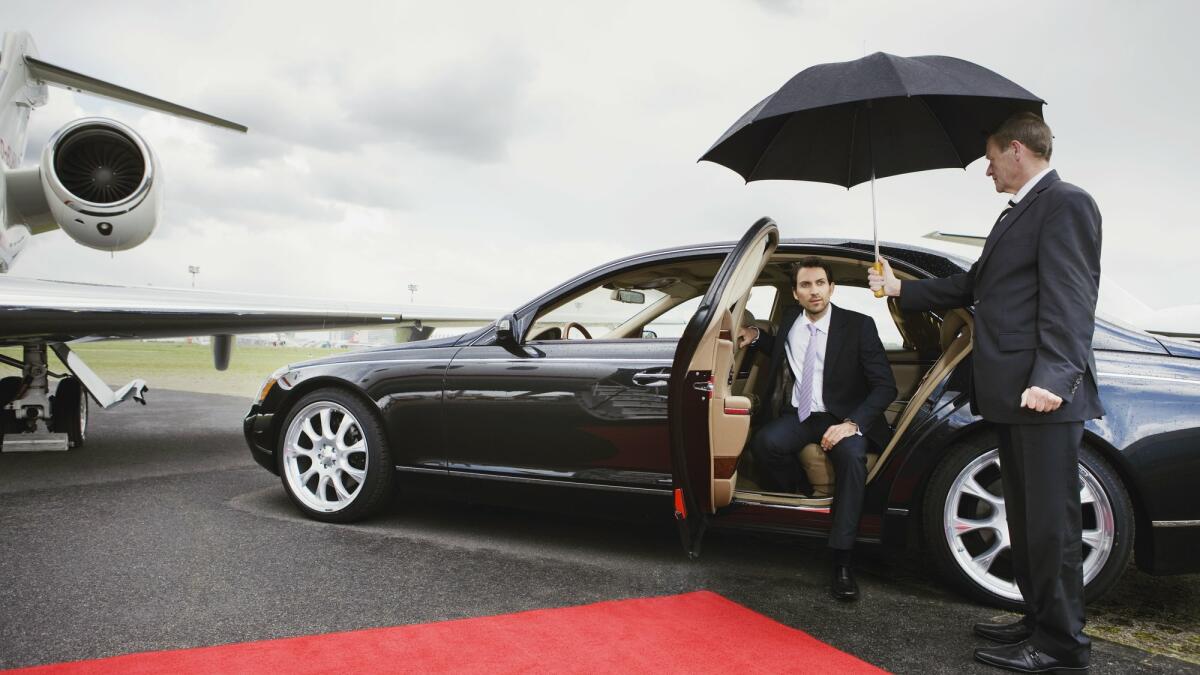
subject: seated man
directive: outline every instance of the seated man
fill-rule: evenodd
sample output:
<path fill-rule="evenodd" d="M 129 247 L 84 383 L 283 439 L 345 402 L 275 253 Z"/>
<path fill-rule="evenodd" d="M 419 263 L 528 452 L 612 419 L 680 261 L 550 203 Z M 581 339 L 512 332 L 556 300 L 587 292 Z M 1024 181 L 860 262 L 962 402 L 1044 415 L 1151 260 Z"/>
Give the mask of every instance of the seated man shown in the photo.
<path fill-rule="evenodd" d="M 781 319 L 780 339 L 753 326 L 739 330 L 739 344 L 749 343 L 770 355 L 768 392 L 775 391 L 776 378 L 786 376 L 785 367 L 794 375 L 794 384 L 778 404 L 780 415 L 757 431 L 750 448 L 764 489 L 793 493 L 802 474 L 798 454 L 806 444 L 818 442 L 834 463 L 835 487 L 831 513 L 833 522 L 828 544 L 834 556 L 833 596 L 839 600 L 854 600 L 858 593 L 849 558 L 856 538 L 866 480 L 866 457 L 872 445 L 877 453 L 889 443 L 891 431 L 882 414 L 897 396 L 897 386 L 872 317 L 833 306 L 829 301 L 834 289 L 830 268 L 816 256 L 801 260 L 793 269 L 793 294 L 800 306 L 787 309 Z"/>

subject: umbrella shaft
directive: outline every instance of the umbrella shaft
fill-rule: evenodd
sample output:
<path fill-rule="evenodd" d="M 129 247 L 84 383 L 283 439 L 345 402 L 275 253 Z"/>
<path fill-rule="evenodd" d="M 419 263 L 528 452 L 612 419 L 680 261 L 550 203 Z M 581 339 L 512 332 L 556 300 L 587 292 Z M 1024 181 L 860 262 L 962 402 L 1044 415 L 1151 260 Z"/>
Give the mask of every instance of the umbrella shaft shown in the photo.
<path fill-rule="evenodd" d="M 879 258 L 879 245 L 876 206 L 875 183 L 875 174 L 871 119 L 872 101 L 868 100 L 865 105 L 866 113 L 866 132 L 868 153 L 871 171 L 871 176 L 870 180 L 871 188 L 874 252 L 876 258 Z"/>
<path fill-rule="evenodd" d="M 874 170 L 872 166 L 871 183 L 872 209 L 873 226 L 874 252 L 877 258 L 879 255 L 879 244 L 876 209 L 875 184 Z"/>

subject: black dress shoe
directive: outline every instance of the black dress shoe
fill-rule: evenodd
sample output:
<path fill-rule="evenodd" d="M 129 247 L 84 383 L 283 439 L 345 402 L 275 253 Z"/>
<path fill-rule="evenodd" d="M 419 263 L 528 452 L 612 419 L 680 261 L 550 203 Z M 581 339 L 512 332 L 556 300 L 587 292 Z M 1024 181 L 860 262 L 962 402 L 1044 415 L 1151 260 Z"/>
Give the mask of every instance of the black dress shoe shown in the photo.
<path fill-rule="evenodd" d="M 1066 659 L 1057 658 L 1040 651 L 1027 642 L 1022 642 L 1017 644 L 987 648 L 975 649 L 974 656 L 976 660 L 992 666 L 1017 672 L 1034 673 L 1087 671 L 1089 657 L 1086 651 L 1082 656 Z"/>
<path fill-rule="evenodd" d="M 858 599 L 858 587 L 853 574 L 851 565 L 835 565 L 834 567 L 831 588 L 831 595 L 836 599 L 840 601 L 852 601 Z"/>
<path fill-rule="evenodd" d="M 980 623 L 974 624 L 973 629 L 975 634 L 990 640 L 1006 644 L 1013 644 L 1021 642 L 1029 638 L 1032 633 L 1031 628 L 1022 619 L 1012 623 Z"/>

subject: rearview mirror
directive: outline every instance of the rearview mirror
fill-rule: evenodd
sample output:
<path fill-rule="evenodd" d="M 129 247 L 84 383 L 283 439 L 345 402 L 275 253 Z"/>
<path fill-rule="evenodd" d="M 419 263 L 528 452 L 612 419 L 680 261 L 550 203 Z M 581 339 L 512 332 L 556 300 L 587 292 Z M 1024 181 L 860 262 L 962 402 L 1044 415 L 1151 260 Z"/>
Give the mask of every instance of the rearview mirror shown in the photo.
<path fill-rule="evenodd" d="M 645 294 L 641 292 L 630 290 L 617 289 L 612 291 L 611 299 L 622 303 L 635 304 L 645 304 Z"/>

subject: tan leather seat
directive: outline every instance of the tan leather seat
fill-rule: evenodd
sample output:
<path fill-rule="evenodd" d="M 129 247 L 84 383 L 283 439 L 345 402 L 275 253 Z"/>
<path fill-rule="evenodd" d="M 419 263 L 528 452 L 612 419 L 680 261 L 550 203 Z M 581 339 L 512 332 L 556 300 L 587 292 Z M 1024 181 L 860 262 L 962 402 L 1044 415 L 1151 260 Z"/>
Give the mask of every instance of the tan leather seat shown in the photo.
<path fill-rule="evenodd" d="M 892 448 L 911 422 L 917 412 L 936 386 L 965 356 L 971 344 L 972 322 L 965 310 L 955 309 L 947 313 L 941 324 L 941 340 L 942 354 L 925 375 L 908 405 L 897 419 L 892 441 L 884 454 Z M 799 458 L 814 491 L 813 497 L 831 496 L 834 492 L 835 476 L 832 462 L 819 445 L 814 443 L 801 448 Z M 872 453 L 867 455 L 866 466 L 869 479 L 880 455 Z"/>

